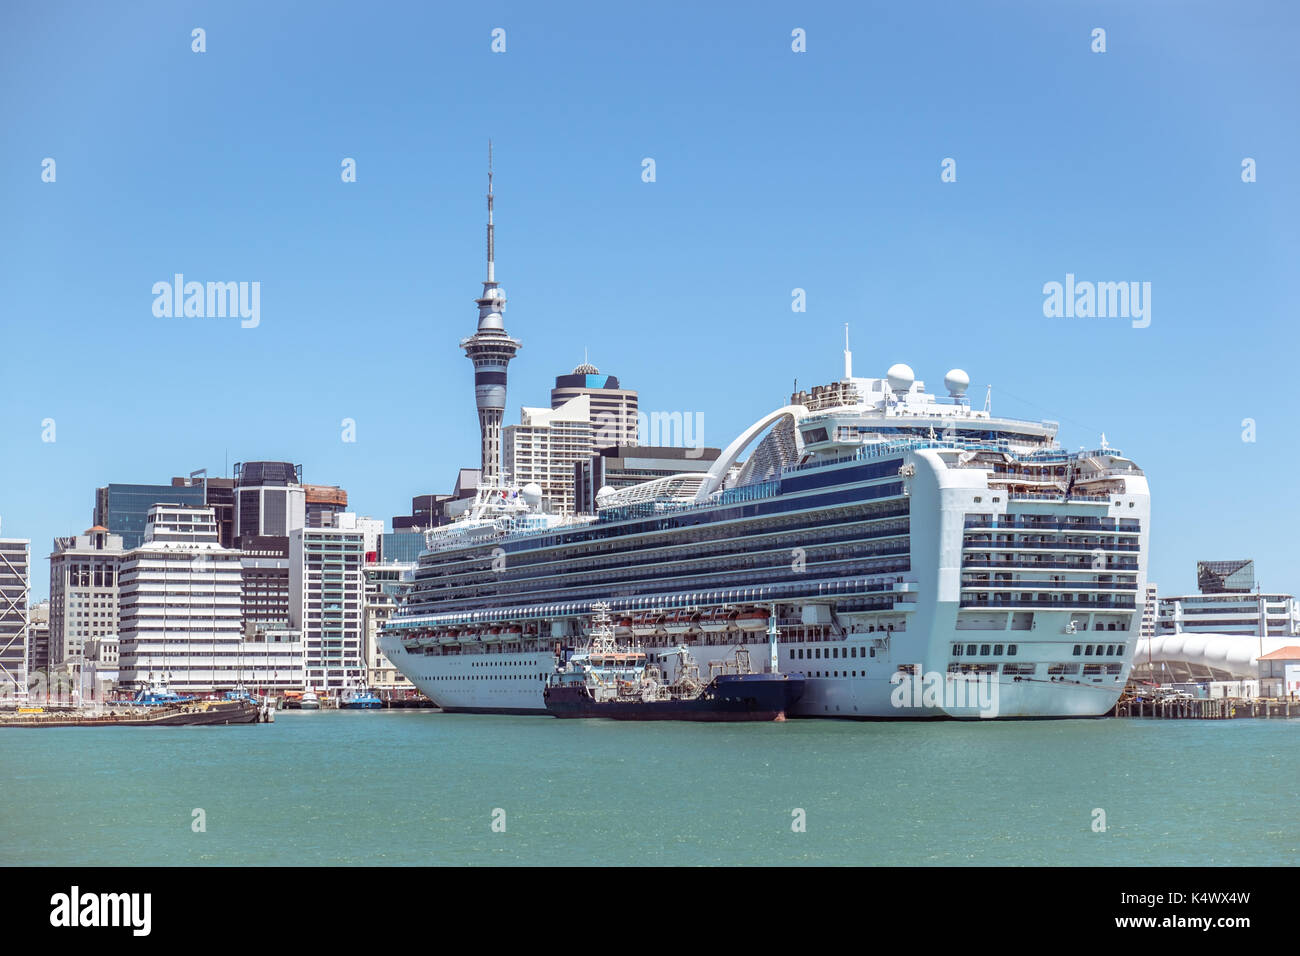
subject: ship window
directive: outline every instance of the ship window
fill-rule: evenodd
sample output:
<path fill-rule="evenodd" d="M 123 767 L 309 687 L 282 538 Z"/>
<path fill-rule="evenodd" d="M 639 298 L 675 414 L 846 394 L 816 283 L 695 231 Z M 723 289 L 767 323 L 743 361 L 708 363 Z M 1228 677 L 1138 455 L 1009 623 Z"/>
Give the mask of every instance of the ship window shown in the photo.
<path fill-rule="evenodd" d="M 1116 652 L 1118 656 L 1123 656 L 1125 652 L 1126 645 L 1121 644 L 1117 646 Z"/>
<path fill-rule="evenodd" d="M 993 653 L 995 656 L 999 656 L 1003 654 L 1003 645 L 999 644 L 994 646 Z"/>
<path fill-rule="evenodd" d="M 1081 653 L 1081 645 L 1074 645 L 1073 650 L 1073 655 L 1078 657 Z"/>
<path fill-rule="evenodd" d="M 873 658 L 876 656 L 875 653 L 875 649 L 876 648 L 872 647 L 869 652 L 871 657 Z"/>
<path fill-rule="evenodd" d="M 953 645 L 952 654 L 955 658 L 961 656 L 963 646 L 959 644 Z"/>
<path fill-rule="evenodd" d="M 1085 656 L 1092 656 L 1094 651 L 1094 645 L 1086 645 L 1085 648 Z"/>
<path fill-rule="evenodd" d="M 977 651 L 977 646 L 974 644 L 968 644 L 966 650 L 967 656 L 974 656 Z"/>
<path fill-rule="evenodd" d="M 1007 650 L 1007 656 L 1015 656 L 1017 653 L 1017 644 L 1009 644 Z"/>
<path fill-rule="evenodd" d="M 990 645 L 984 644 L 980 646 L 980 656 L 987 656 L 990 652 Z"/>

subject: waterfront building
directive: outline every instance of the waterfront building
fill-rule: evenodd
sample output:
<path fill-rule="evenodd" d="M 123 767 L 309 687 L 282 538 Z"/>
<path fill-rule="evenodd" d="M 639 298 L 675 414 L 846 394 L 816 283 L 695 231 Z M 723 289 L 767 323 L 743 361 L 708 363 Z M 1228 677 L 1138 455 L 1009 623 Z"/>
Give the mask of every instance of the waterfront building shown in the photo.
<path fill-rule="evenodd" d="M 481 472 L 484 483 L 491 484 L 501 479 L 501 426 L 507 395 L 507 366 L 523 343 L 507 335 L 504 325 L 503 314 L 507 300 L 503 290 L 495 279 L 493 205 L 494 201 L 491 147 L 489 143 L 487 254 L 487 271 L 482 296 L 475 301 L 479 311 L 477 331 L 471 336 L 461 340 L 460 345 L 474 365 L 475 397 L 481 436 Z"/>
<path fill-rule="evenodd" d="M 1161 597 L 1158 604 L 1157 635 L 1193 633 L 1274 637 L 1288 637 L 1296 634 L 1300 624 L 1300 606 L 1293 595 L 1280 593 L 1253 593 L 1219 592 L 1206 594 Z"/>
<path fill-rule="evenodd" d="M 1148 583 L 1145 590 L 1145 596 L 1140 624 L 1140 637 L 1147 639 L 1154 637 L 1157 630 L 1158 606 L 1158 589 L 1156 584 Z"/>
<path fill-rule="evenodd" d="M 366 681 L 372 689 L 390 691 L 409 691 L 414 689 L 412 684 L 389 660 L 380 647 L 378 638 L 383 626 L 390 618 L 415 568 L 415 562 L 386 561 L 382 563 L 370 563 L 365 566 L 365 587 L 366 595 L 364 620 Z M 407 535 L 423 539 L 423 535 Z"/>
<path fill-rule="evenodd" d="M 140 546 L 144 539 L 147 513 L 152 506 L 162 503 L 203 506 L 206 502 L 207 492 L 202 484 L 179 485 L 111 483 L 96 490 L 93 525 L 106 529 L 108 533 L 122 537 L 122 547 L 129 550 Z"/>
<path fill-rule="evenodd" d="M 690 472 L 706 473 L 720 454 L 720 449 L 652 446 L 619 446 L 598 449 L 590 456 L 574 465 L 574 513 L 594 515 L 596 511 L 596 496 L 603 487 L 619 490 L 643 482 Z"/>
<path fill-rule="evenodd" d="M 589 398 L 590 419 L 593 426 L 594 440 L 598 446 L 638 445 L 638 392 L 621 387 L 618 378 L 612 375 L 601 375 L 594 365 L 584 363 L 573 370 L 571 374 L 557 376 L 551 394 L 551 408 L 557 409 L 581 395 Z"/>
<path fill-rule="evenodd" d="M 120 575 L 120 681 L 128 690 L 165 678 L 177 692 L 204 692 L 235 685 L 238 680 L 238 653 L 241 640 L 240 607 L 240 553 L 221 547 L 214 511 L 210 507 L 160 504 L 148 510 L 144 543 L 122 555 Z"/>
<path fill-rule="evenodd" d="M 574 479 L 575 467 L 580 463 L 589 460 L 595 447 L 595 431 L 591 419 L 590 395 L 580 395 L 556 408 L 523 408 L 520 425 L 511 425 L 503 430 L 502 453 L 511 484 L 520 488 L 535 484 L 541 489 L 543 509 L 555 514 L 566 515 L 575 513 Z"/>
<path fill-rule="evenodd" d="M 315 528 L 335 526 L 335 515 L 347 510 L 348 496 L 345 490 L 337 486 L 304 484 L 305 516 L 305 526 Z"/>
<path fill-rule="evenodd" d="M 244 536 L 287 536 L 297 529 L 304 528 L 306 521 L 305 491 L 301 482 L 301 466 L 286 462 L 257 461 L 235 464 L 235 540 L 241 544 Z"/>
<path fill-rule="evenodd" d="M 28 539 L 0 538 L 0 698 L 27 691 L 27 659 L 28 653 L 30 574 L 30 543 Z"/>
<path fill-rule="evenodd" d="M 50 663 L 50 603 L 47 599 L 29 607 L 29 628 L 26 670 L 30 678 L 34 673 L 48 675 Z"/>
<path fill-rule="evenodd" d="M 363 634 L 363 613 L 365 598 L 364 557 L 364 535 L 359 530 L 298 528 L 289 535 L 291 600 L 291 624 L 303 636 L 306 685 L 320 692 L 336 694 L 364 679 Z"/>
<path fill-rule="evenodd" d="M 292 616 L 291 608 L 290 561 L 289 540 L 288 536 L 244 536 L 240 550 L 241 580 L 241 618 L 246 639 L 260 631 L 289 628 Z"/>
<path fill-rule="evenodd" d="M 79 535 L 54 538 L 54 550 L 49 556 L 50 578 L 50 666 L 68 673 L 81 661 L 86 643 L 105 636 L 116 636 L 119 632 L 119 574 L 125 550 L 124 535 L 111 533 L 104 525 L 96 525 Z"/>
<path fill-rule="evenodd" d="M 1268 697 L 1293 699 L 1300 695 L 1300 646 L 1289 645 L 1259 657 L 1259 683 L 1261 696 Z"/>

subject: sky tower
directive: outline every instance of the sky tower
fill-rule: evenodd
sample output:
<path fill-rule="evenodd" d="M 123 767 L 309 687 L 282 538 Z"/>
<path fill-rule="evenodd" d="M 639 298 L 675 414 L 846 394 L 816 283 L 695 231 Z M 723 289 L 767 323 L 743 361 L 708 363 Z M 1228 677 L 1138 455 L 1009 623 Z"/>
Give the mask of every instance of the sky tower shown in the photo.
<path fill-rule="evenodd" d="M 491 484 L 501 480 L 501 424 L 505 407 L 507 384 L 507 366 L 523 343 L 506 334 L 503 319 L 506 297 L 495 279 L 494 250 L 492 146 L 489 141 L 487 252 L 487 272 L 482 295 L 476 302 L 479 312 L 477 332 L 459 343 L 475 368 L 475 395 L 480 426 L 482 447 L 481 468 L 482 484 Z"/>

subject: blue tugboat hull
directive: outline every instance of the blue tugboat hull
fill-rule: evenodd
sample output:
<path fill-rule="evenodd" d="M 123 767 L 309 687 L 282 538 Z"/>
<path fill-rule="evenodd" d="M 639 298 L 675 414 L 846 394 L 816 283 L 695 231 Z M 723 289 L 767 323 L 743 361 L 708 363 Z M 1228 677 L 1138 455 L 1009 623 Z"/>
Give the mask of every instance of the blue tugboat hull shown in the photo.
<path fill-rule="evenodd" d="M 802 695 L 806 683 L 802 675 L 741 674 L 720 676 L 714 679 L 700 696 L 692 699 L 656 701 L 626 700 L 594 701 L 584 686 L 554 686 L 544 689 L 546 711 L 554 716 L 565 718 L 601 718 L 625 720 L 734 721 L 781 721 Z"/>

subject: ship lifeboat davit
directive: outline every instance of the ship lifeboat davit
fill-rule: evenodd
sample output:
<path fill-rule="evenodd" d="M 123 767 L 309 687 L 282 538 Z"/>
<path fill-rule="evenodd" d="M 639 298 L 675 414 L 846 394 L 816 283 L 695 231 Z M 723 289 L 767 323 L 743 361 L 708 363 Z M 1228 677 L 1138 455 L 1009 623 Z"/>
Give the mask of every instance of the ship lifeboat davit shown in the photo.
<path fill-rule="evenodd" d="M 737 614 L 735 610 L 719 609 L 701 617 L 698 626 L 702 632 L 715 634 L 725 632 L 735 625 Z"/>
<path fill-rule="evenodd" d="M 768 612 L 764 610 L 752 610 L 738 614 L 735 621 L 738 628 L 743 631 L 750 632 L 766 630 L 768 625 Z"/>
<path fill-rule="evenodd" d="M 654 636 L 660 632 L 661 615 L 655 614 L 642 614 L 634 617 L 631 624 L 632 633 L 639 638 L 645 638 Z"/>
<path fill-rule="evenodd" d="M 690 611 L 683 611 L 664 619 L 664 628 L 669 635 L 684 635 L 696 630 L 698 625 L 698 613 Z"/>

